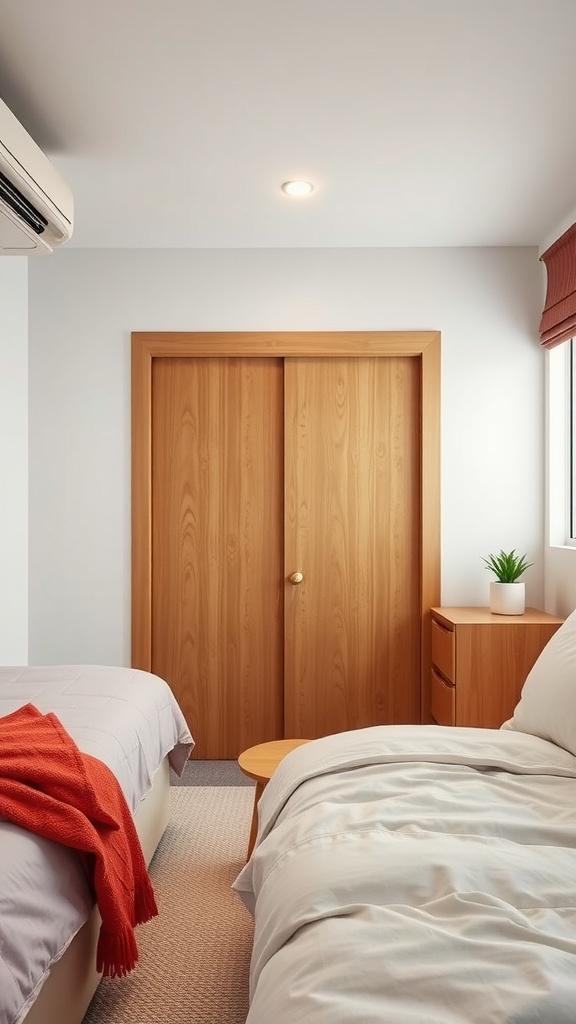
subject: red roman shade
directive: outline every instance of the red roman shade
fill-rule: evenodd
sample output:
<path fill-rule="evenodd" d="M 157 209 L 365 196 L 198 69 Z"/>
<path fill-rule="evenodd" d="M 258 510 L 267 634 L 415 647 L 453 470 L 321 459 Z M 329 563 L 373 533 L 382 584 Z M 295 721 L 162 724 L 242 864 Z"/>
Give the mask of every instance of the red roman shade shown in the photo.
<path fill-rule="evenodd" d="M 540 325 L 540 341 L 545 348 L 553 348 L 558 344 L 576 335 L 576 222 L 539 257 L 545 263 L 547 274 L 547 289 L 545 303 Z"/>

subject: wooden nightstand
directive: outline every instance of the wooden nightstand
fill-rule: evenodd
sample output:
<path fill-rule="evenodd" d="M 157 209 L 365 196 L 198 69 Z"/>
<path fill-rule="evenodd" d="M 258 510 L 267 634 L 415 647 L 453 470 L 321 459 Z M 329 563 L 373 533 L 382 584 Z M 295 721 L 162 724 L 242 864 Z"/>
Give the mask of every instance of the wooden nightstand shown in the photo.
<path fill-rule="evenodd" d="M 470 607 L 431 607 L 431 715 L 437 724 L 497 728 L 512 715 L 526 677 L 543 648 L 562 623 L 562 619 L 529 607 L 523 615 L 515 616 L 492 614 L 488 608 Z"/>
<path fill-rule="evenodd" d="M 265 742 L 249 748 L 241 753 L 238 759 L 239 766 L 243 773 L 256 781 L 253 809 L 249 839 L 247 857 L 251 855 L 257 835 L 258 825 L 258 802 L 267 783 L 280 762 L 288 753 L 310 740 L 304 739 L 281 739 Z"/>

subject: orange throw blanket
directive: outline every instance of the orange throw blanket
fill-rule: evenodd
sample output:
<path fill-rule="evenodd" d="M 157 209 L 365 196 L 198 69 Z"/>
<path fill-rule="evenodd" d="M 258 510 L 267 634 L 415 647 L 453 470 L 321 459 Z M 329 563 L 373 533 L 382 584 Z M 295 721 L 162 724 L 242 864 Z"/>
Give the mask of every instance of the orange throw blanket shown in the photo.
<path fill-rule="evenodd" d="M 122 976 L 133 969 L 139 957 L 133 928 L 158 914 L 153 890 L 132 816 L 116 777 L 102 761 L 80 751 L 55 714 L 42 714 L 33 704 L 29 704 L 0 719 L 0 816 L 32 832 L 77 850 L 83 858 L 102 920 L 97 951 L 97 970 L 110 977 Z"/>

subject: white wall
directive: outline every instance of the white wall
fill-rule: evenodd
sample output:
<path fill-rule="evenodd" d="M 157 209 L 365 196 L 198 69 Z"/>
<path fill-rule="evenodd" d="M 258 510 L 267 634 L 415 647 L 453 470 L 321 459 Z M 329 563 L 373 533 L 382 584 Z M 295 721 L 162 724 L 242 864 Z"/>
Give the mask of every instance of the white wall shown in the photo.
<path fill-rule="evenodd" d="M 501 547 L 525 550 L 536 564 L 526 575 L 527 603 L 543 607 L 544 476 L 543 355 L 536 336 L 541 304 L 541 271 L 536 247 L 507 249 L 159 250 L 110 251 L 65 249 L 46 260 L 29 261 L 30 455 L 30 662 L 89 661 L 130 664 L 130 332 L 134 330 L 343 330 L 436 329 L 442 332 L 442 603 L 487 605 L 490 576 L 480 557 Z"/>
<path fill-rule="evenodd" d="M 0 664 L 26 664 L 28 659 L 28 318 L 28 261 L 20 257 L 0 259 Z"/>

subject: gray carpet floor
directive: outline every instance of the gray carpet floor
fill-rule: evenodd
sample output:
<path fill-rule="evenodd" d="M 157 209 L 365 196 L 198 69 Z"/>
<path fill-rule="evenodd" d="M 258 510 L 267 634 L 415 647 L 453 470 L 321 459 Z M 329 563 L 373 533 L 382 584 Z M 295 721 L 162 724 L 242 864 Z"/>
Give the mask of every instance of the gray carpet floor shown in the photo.
<path fill-rule="evenodd" d="M 171 773 L 171 786 L 202 786 L 207 787 L 248 786 L 253 787 L 255 782 L 243 774 L 235 760 L 197 760 L 191 759 L 186 765 L 182 777 L 178 778 L 174 772 Z"/>

